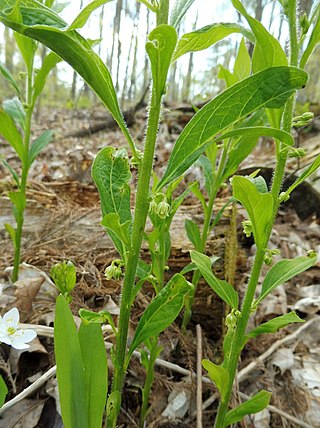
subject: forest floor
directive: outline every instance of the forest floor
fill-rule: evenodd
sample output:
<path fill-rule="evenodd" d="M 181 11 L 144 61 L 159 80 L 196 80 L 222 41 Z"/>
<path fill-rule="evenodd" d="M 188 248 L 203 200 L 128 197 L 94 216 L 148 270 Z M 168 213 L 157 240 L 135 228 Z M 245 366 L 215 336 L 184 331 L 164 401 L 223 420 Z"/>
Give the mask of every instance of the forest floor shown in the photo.
<path fill-rule="evenodd" d="M 37 381 L 38 385 L 26 396 L 4 411 L 0 417 L 0 428 L 18 427 L 31 428 L 57 428 L 62 426 L 57 399 L 57 384 L 53 370 L 47 372 L 54 364 L 52 329 L 57 292 L 49 277 L 50 268 L 56 263 L 67 259 L 73 261 L 77 269 L 77 286 L 73 293 L 72 309 L 76 318 L 80 307 L 96 310 L 107 309 L 116 319 L 119 312 L 121 282 L 105 280 L 103 272 L 117 254 L 100 224 L 101 217 L 98 193 L 91 179 L 90 168 L 96 152 L 106 145 L 118 147 L 126 143 L 116 128 L 93 133 L 87 132 L 96 124 L 103 124 L 106 119 L 103 109 L 96 109 L 79 111 L 44 109 L 34 128 L 36 136 L 46 129 L 55 129 L 55 139 L 34 163 L 30 174 L 22 256 L 24 263 L 19 281 L 11 285 L 9 268 L 13 261 L 13 247 L 4 229 L 4 223 L 14 223 L 7 192 L 14 186 L 6 170 L 0 165 L 0 311 L 5 312 L 14 306 L 19 309 L 22 322 L 43 326 L 29 350 L 22 353 L 0 344 L 0 370 L 9 388 L 9 400 Z M 246 420 L 238 426 L 249 428 L 320 426 L 320 331 L 319 327 L 320 301 L 320 262 L 292 281 L 278 288 L 261 306 L 251 321 L 257 325 L 294 308 L 306 322 L 286 328 L 275 334 L 263 335 L 248 343 L 243 354 L 238 375 L 238 386 L 233 398 L 234 405 L 245 395 L 252 395 L 262 388 L 273 391 L 271 403 L 274 407 Z M 197 383 L 195 377 L 200 337 L 202 341 L 202 357 L 219 362 L 224 325 L 225 308 L 206 284 L 201 283 L 197 291 L 190 328 L 186 334 L 180 332 L 181 316 L 161 337 L 162 352 L 157 366 L 147 427 L 196 427 L 196 397 Z M 313 180 L 300 189 L 280 211 L 272 233 L 271 247 L 280 249 L 282 258 L 294 258 L 311 249 L 320 252 L 320 176 L 314 176 Z M 244 209 L 238 206 L 226 211 L 208 242 L 207 254 L 221 257 L 214 269 L 217 276 L 234 278 L 235 287 L 243 294 L 254 252 L 253 241 L 243 236 L 241 222 L 245 217 Z M 167 276 L 179 271 L 189 262 L 190 245 L 184 231 L 185 217 L 202 224 L 201 204 L 189 195 L 172 225 L 172 249 Z M 193 114 L 186 109 L 179 108 L 164 112 L 160 129 L 155 164 L 157 174 L 162 175 L 176 137 Z M 141 403 L 140 387 L 143 383 L 145 373 L 136 354 L 132 360 L 127 375 L 119 427 L 136 427 Z M 273 164 L 273 145 L 268 141 L 258 144 L 254 152 L 241 167 L 241 173 L 245 174 L 259 168 L 267 180 L 271 181 Z M 288 167 L 288 181 L 320 152 L 320 134 L 299 134 L 298 142 L 309 154 L 298 164 L 295 158 Z M 217 405 L 217 395 L 214 386 L 204 378 L 203 387 L 203 427 L 212 427 Z M 129 335 L 133 334 L 140 316 L 152 298 L 152 286 L 145 286 L 138 296 L 132 311 Z M 136 141 L 142 141 L 144 134 L 144 115 L 138 112 L 131 129 Z M 13 167 L 18 167 L 18 161 L 8 145 L 0 142 L 1 153 Z M 230 195 L 230 188 L 220 191 L 214 213 L 218 212 Z M 193 167 L 182 184 L 195 180 L 202 182 L 199 167 Z M 109 349 L 114 338 L 106 332 L 106 342 Z M 144 247 L 142 257 L 148 257 Z"/>

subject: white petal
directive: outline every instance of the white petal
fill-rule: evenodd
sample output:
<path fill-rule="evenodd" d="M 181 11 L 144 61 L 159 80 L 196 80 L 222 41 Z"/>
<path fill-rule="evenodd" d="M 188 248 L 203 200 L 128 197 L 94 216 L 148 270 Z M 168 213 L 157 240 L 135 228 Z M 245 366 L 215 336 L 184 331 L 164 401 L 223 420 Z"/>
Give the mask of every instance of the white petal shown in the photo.
<path fill-rule="evenodd" d="M 14 326 L 18 324 L 19 322 L 19 312 L 17 308 L 13 308 L 5 314 L 3 318 L 3 321 L 7 324 L 11 324 L 9 325 Z"/>
<path fill-rule="evenodd" d="M 19 330 L 16 332 L 22 332 L 19 338 L 25 342 L 29 342 L 33 340 L 34 340 L 37 335 L 37 333 L 35 331 L 27 329 L 23 330 Z"/>
<path fill-rule="evenodd" d="M 10 337 L 6 336 L 0 338 L 0 342 L 4 343 L 8 345 L 12 345 L 12 341 Z"/>
<path fill-rule="evenodd" d="M 28 349 L 31 346 L 27 344 L 26 344 L 21 340 L 20 339 L 12 338 L 11 345 L 14 348 L 18 350 Z"/>

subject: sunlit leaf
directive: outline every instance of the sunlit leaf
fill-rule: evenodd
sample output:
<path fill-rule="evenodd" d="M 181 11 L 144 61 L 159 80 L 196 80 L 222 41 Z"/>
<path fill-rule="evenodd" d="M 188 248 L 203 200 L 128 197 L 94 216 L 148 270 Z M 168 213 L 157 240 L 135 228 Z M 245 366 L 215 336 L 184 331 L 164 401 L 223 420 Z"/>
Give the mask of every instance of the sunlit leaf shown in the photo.
<path fill-rule="evenodd" d="M 0 374 L 0 408 L 2 407 L 5 401 L 6 395 L 7 397 L 8 389 L 5 382 L 4 381 L 2 376 Z"/>
<path fill-rule="evenodd" d="M 4 111 L 0 109 L 0 133 L 7 141 L 12 147 L 15 151 L 22 162 L 24 159 L 23 141 L 20 133 L 11 117 Z"/>
<path fill-rule="evenodd" d="M 61 60 L 61 58 L 53 52 L 52 52 L 45 56 L 42 65 L 40 69 L 37 73 L 35 77 L 33 88 L 33 104 L 34 104 L 41 93 L 44 87 L 47 77 L 50 72 Z"/>
<path fill-rule="evenodd" d="M 146 44 L 146 51 L 149 57 L 151 64 L 151 68 L 154 88 L 155 88 L 158 100 L 159 98 L 160 100 L 165 91 L 166 79 L 172 56 L 174 50 L 177 42 L 177 32 L 173 27 L 164 24 L 159 26 L 152 30 L 148 37 L 149 40 Z"/>
<path fill-rule="evenodd" d="M 69 27 L 68 30 L 73 30 L 81 28 L 85 25 L 88 20 L 93 12 L 98 8 L 103 5 L 113 0 L 93 0 L 82 10 Z"/>
<path fill-rule="evenodd" d="M 47 130 L 36 139 L 31 145 L 29 152 L 29 165 L 31 165 L 34 161 L 39 153 L 53 140 L 53 131 L 51 130 Z"/>
<path fill-rule="evenodd" d="M 179 41 L 175 52 L 173 56 L 172 61 L 178 60 L 178 58 L 186 53 L 204 50 L 233 33 L 240 33 L 252 41 L 254 39 L 251 32 L 249 30 L 238 24 L 232 23 L 219 23 L 217 24 L 209 25 L 199 29 L 183 35 Z"/>
<path fill-rule="evenodd" d="M 265 107 L 272 108 L 278 108 L 282 106 L 295 90 L 303 86 L 307 80 L 307 74 L 302 70 L 292 67 L 274 67 L 262 71 L 230 87 L 200 109 L 188 123 L 177 139 L 168 162 L 168 166 L 162 179 L 158 184 L 157 189 L 161 188 L 180 176 L 192 165 L 205 150 L 215 136 L 236 122 L 257 110 Z"/>
<path fill-rule="evenodd" d="M 184 16 L 195 0 L 176 0 L 176 1 L 173 7 L 170 17 L 170 25 L 177 28 L 181 20 Z"/>

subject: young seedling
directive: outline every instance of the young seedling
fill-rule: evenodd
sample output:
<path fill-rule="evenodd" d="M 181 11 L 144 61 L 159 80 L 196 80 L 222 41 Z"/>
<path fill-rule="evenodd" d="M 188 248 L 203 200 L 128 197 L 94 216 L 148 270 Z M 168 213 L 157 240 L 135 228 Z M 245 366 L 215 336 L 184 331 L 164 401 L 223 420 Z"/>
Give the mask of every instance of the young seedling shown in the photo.
<path fill-rule="evenodd" d="M 21 163 L 21 174 L 14 170 L 5 159 L 1 157 L 2 161 L 11 173 L 18 190 L 9 192 L 9 197 L 12 203 L 16 226 L 6 224 L 5 227 L 12 240 L 14 248 L 14 266 L 12 276 L 13 283 L 18 279 L 21 256 L 21 243 L 24 220 L 24 214 L 26 206 L 26 195 L 28 175 L 31 166 L 37 156 L 53 139 L 53 132 L 49 130 L 45 132 L 32 142 L 32 136 L 31 131 L 33 114 L 36 102 L 44 87 L 47 77 L 51 70 L 61 59 L 53 52 L 46 55 L 43 60 L 40 70 L 36 70 L 34 66 L 34 61 L 38 43 L 15 32 L 14 34 L 18 48 L 24 61 L 26 69 L 25 76 L 25 88 L 21 88 L 10 73 L 4 66 L 0 65 L 0 71 L 3 76 L 10 84 L 16 93 L 16 97 L 12 99 L 4 101 L 0 113 L 0 133 L 12 147 L 15 151 Z"/>
<path fill-rule="evenodd" d="M 114 370 L 112 385 L 106 408 L 108 428 L 116 427 L 121 405 L 121 394 L 127 367 L 134 350 L 144 344 L 150 353 L 142 352 L 142 360 L 148 371 L 143 393 L 143 405 L 140 425 L 144 425 L 153 375 L 154 361 L 159 351 L 158 335 L 173 322 L 184 305 L 185 296 L 192 295 L 194 288 L 181 274 L 174 275 L 165 286 L 164 273 L 169 250 L 168 234 L 175 201 L 171 201 L 171 190 L 190 166 L 206 151 L 207 161 L 202 159 L 205 169 L 210 164 L 213 179 L 209 191 L 209 203 L 205 207 L 206 219 L 202 235 L 194 226 L 189 224 L 189 235 L 194 240 L 196 251 L 190 253 L 193 263 L 212 288 L 232 309 L 226 320 L 228 329 L 224 342 L 224 361 L 221 367 L 204 360 L 204 366 L 219 389 L 222 398 L 215 427 L 224 427 L 242 419 L 244 415 L 261 410 L 269 401 L 270 393 L 262 391 L 251 400 L 228 413 L 228 405 L 240 353 L 247 339 L 300 320 L 295 314 L 289 314 L 265 324 L 246 334 L 247 323 L 251 312 L 261 300 L 278 285 L 315 263 L 316 256 L 312 253 L 300 259 L 282 261 L 271 268 L 265 279 L 260 297 L 254 301 L 256 287 L 262 265 L 270 253 L 267 248 L 272 226 L 279 204 L 289 196 L 295 185 L 307 178 L 319 164 L 319 158 L 304 172 L 296 184 L 280 196 L 282 179 L 288 153 L 293 152 L 293 139 L 290 133 L 295 91 L 305 86 L 308 76 L 298 65 L 304 66 L 319 39 L 318 11 L 310 20 L 311 36 L 299 65 L 295 1 L 288 3 L 287 10 L 290 27 L 291 53 L 290 64 L 280 45 L 259 22 L 249 16 L 239 1 L 234 0 L 233 4 L 249 23 L 250 31 L 236 24 L 216 24 L 183 36 L 178 42 L 176 27 L 193 2 L 177 0 L 169 19 L 169 0 L 141 1 L 156 14 L 157 26 L 149 35 L 146 50 L 151 65 L 152 85 L 147 130 L 142 153 L 137 148 L 123 119 L 109 71 L 87 41 L 75 30 L 84 24 L 94 9 L 106 2 L 95 0 L 86 7 L 70 26 L 51 10 L 33 0 L 26 3 L 0 0 L 0 20 L 18 32 L 42 42 L 73 67 L 93 89 L 110 111 L 126 137 L 129 149 L 106 147 L 99 152 L 94 163 L 92 173 L 101 197 L 102 222 L 113 241 L 120 256 L 107 269 L 107 277 L 123 280 L 119 319 L 117 329 L 113 326 L 117 344 L 111 353 Z M 178 137 L 163 176 L 151 186 L 153 163 L 162 99 L 166 89 L 167 74 L 171 64 L 184 54 L 191 51 L 204 49 L 232 33 L 239 33 L 255 43 L 252 65 L 253 75 L 248 74 L 248 62 L 241 72 L 234 69 L 232 85 L 200 109 Z M 234 198 L 246 208 L 251 223 L 246 223 L 246 233 L 253 232 L 257 251 L 246 294 L 240 311 L 238 294 L 229 283 L 215 278 L 211 269 L 211 261 L 203 253 L 208 233 L 211 227 L 211 212 L 215 197 L 222 183 L 235 172 L 238 165 L 250 151 L 245 137 L 256 138 L 261 135 L 274 136 L 277 156 L 276 170 L 271 190 L 259 178 L 235 176 L 232 181 Z M 80 374 L 85 357 L 81 350 L 81 340 L 76 331 L 65 296 L 60 296 L 57 301 L 56 330 L 56 356 L 63 374 L 58 379 L 63 391 L 61 400 L 68 427 L 86 426 L 92 411 L 90 396 L 84 395 L 72 402 L 72 412 L 68 406 L 77 392 L 73 385 L 74 376 L 79 380 L 80 391 L 89 380 L 86 375 Z M 130 313 L 136 294 L 147 280 L 154 285 L 156 295 L 141 317 L 129 347 L 127 341 Z M 138 180 L 133 214 L 130 203 L 132 165 L 138 168 Z M 152 262 L 150 266 L 140 260 L 141 246 L 144 236 L 149 244 Z M 86 320 L 105 319 L 112 325 L 111 316 L 85 314 Z M 218 152 L 214 144 L 223 141 L 218 170 L 215 166 L 215 160 Z M 145 225 L 149 213 L 153 226 L 152 232 L 145 236 Z M 270 126 L 257 126 L 264 110 Z M 63 363 L 62 348 L 67 345 L 71 337 L 66 359 L 70 362 Z M 63 318 L 68 319 L 68 334 L 63 338 Z M 70 363 L 74 355 L 77 362 L 74 367 Z M 86 359 L 96 358 L 86 353 Z"/>

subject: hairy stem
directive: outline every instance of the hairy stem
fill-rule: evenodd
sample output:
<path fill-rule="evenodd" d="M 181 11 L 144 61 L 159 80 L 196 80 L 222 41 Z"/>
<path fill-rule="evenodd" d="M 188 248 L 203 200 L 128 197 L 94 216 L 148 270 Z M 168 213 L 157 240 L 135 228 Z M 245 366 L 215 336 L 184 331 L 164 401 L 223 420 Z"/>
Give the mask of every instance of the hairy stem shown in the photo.
<path fill-rule="evenodd" d="M 135 283 L 135 277 L 137 265 L 139 259 L 144 230 L 149 207 L 148 197 L 152 167 L 157 133 L 160 115 L 161 100 L 157 99 L 155 91 L 153 88 L 150 105 L 148 125 L 146 135 L 144 153 L 139 173 L 136 201 L 136 205 L 133 225 L 132 238 L 132 247 L 129 253 L 128 258 L 123 286 L 119 320 L 118 325 L 118 333 L 116 343 L 115 359 L 116 363 L 113 381 L 112 392 L 116 392 L 121 393 L 125 374 L 125 362 L 127 346 L 127 339 L 130 315 L 131 309 L 130 304 L 132 291 Z M 115 427 L 117 415 L 116 413 L 111 426 Z"/>
<path fill-rule="evenodd" d="M 227 359 L 227 368 L 230 378 L 228 385 L 227 392 L 224 400 L 220 402 L 214 428 L 223 428 L 226 414 L 227 412 L 238 363 L 243 346 L 244 337 L 251 312 L 252 305 L 261 270 L 264 260 L 264 249 L 258 249 L 255 258 L 246 292 L 241 309 L 241 314 L 235 332 L 229 356 Z M 281 151 L 283 146 L 280 142 L 280 147 L 278 151 L 277 161 L 271 191 L 274 200 L 273 215 L 275 221 L 279 205 L 278 199 L 282 184 L 286 162 L 286 153 Z M 290 31 L 290 44 L 291 48 L 290 61 L 290 65 L 296 66 L 298 62 L 298 48 L 297 37 L 296 14 L 296 0 L 293 0 L 290 9 L 289 19 Z M 287 102 L 284 111 L 282 125 L 282 129 L 291 133 L 293 111 L 295 98 L 294 94 Z M 272 231 L 273 221 L 269 228 L 269 240 Z"/>

